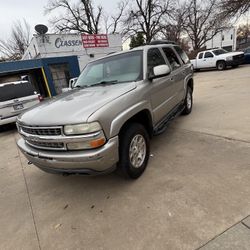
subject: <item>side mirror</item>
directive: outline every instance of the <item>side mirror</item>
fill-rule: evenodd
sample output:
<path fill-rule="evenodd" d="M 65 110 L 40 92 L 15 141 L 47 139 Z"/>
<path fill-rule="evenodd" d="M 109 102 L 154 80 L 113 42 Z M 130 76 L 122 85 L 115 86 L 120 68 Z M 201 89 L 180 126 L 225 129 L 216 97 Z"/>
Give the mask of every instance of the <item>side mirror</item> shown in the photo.
<path fill-rule="evenodd" d="M 162 77 L 167 76 L 171 71 L 168 65 L 158 65 L 160 66 L 155 66 L 153 69 L 153 74 L 148 77 L 149 80 L 151 80 Z"/>
<path fill-rule="evenodd" d="M 78 79 L 78 77 L 74 78 L 73 78 L 69 80 L 69 88 L 72 89 L 73 89 L 73 88 L 75 84 Z"/>

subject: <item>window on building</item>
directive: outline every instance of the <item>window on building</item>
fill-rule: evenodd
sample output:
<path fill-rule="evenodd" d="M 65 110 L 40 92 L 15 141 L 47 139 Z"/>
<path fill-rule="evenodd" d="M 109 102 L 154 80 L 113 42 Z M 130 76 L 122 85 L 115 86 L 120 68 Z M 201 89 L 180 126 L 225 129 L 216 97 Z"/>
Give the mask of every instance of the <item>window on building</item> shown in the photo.
<path fill-rule="evenodd" d="M 231 40 L 233 40 L 233 34 L 231 34 Z"/>
<path fill-rule="evenodd" d="M 224 35 L 222 35 L 222 41 L 226 40 L 225 39 Z"/>

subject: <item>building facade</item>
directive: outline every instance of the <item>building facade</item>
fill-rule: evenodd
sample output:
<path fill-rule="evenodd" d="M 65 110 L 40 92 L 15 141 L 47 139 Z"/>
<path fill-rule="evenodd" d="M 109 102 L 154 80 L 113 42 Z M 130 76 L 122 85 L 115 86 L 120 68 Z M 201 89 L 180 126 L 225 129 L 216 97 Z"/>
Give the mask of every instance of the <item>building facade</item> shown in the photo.
<path fill-rule="evenodd" d="M 53 57 L 72 56 L 78 56 L 79 65 L 81 71 L 89 61 L 97 59 L 111 53 L 117 52 L 122 50 L 122 40 L 120 34 L 104 35 L 69 34 L 47 34 L 43 35 L 36 35 L 32 38 L 31 42 L 22 59 L 25 60 L 32 59 Z"/>
<path fill-rule="evenodd" d="M 235 51 L 237 47 L 237 29 L 234 27 L 230 28 L 224 29 L 218 33 L 210 40 L 206 42 L 206 49 L 217 48 L 222 48 L 228 51 Z"/>

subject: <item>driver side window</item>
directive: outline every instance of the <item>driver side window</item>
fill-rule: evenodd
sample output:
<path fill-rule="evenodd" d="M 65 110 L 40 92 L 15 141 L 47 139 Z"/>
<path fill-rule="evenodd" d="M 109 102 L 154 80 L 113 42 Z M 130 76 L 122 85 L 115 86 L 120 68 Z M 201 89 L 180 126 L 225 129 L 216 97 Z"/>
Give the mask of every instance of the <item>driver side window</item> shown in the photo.
<path fill-rule="evenodd" d="M 212 53 L 210 52 L 206 52 L 205 55 L 204 59 L 205 58 L 213 58 L 214 57 Z"/>
<path fill-rule="evenodd" d="M 166 63 L 161 53 L 158 48 L 153 48 L 155 49 L 151 49 L 148 51 L 147 60 L 147 65 L 148 73 L 149 75 L 153 75 L 153 68 L 156 66 L 163 65 L 167 64 Z"/>

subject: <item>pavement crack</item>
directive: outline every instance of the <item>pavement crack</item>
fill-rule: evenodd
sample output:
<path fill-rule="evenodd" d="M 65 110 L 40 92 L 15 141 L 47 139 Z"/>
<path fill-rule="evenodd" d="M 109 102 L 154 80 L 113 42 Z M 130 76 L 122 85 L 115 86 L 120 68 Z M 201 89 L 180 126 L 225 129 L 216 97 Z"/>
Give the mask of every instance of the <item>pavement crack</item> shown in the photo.
<path fill-rule="evenodd" d="M 20 154 L 20 150 L 17 148 L 19 159 L 21 167 L 24 180 L 27 194 L 30 207 L 33 221 L 35 231 L 38 244 L 39 248 L 39 250 L 41 250 L 41 246 L 39 237 L 36 223 L 34 213 L 32 204 L 30 196 L 30 194 L 28 186 L 26 177 L 24 172 L 24 168 L 22 163 Z M 17 144 L 17 141 L 15 136 L 14 134 L 14 139 Z"/>
<path fill-rule="evenodd" d="M 196 248 L 196 250 L 200 250 L 201 249 L 207 245 L 211 242 L 219 237 L 223 234 L 228 231 L 235 226 L 240 223 L 245 224 L 243 225 L 250 229 L 249 227 L 245 225 L 246 224 L 242 222 L 248 217 L 250 216 L 248 214 L 247 216 L 242 219 L 243 220 L 238 221 L 226 229 L 220 233 L 216 235 L 212 238 L 202 245 L 200 247 Z"/>
<path fill-rule="evenodd" d="M 190 130 L 186 129 L 181 129 L 179 128 L 176 130 L 180 130 L 193 133 L 197 133 L 198 134 L 210 136 L 218 138 L 227 140 L 232 141 L 245 143 L 250 144 L 250 141 L 239 139 L 229 137 L 225 136 L 223 136 L 215 134 L 205 132 L 197 131 Z"/>
<path fill-rule="evenodd" d="M 242 221 L 241 222 L 242 224 L 250 230 L 250 228 L 247 224 Z"/>

